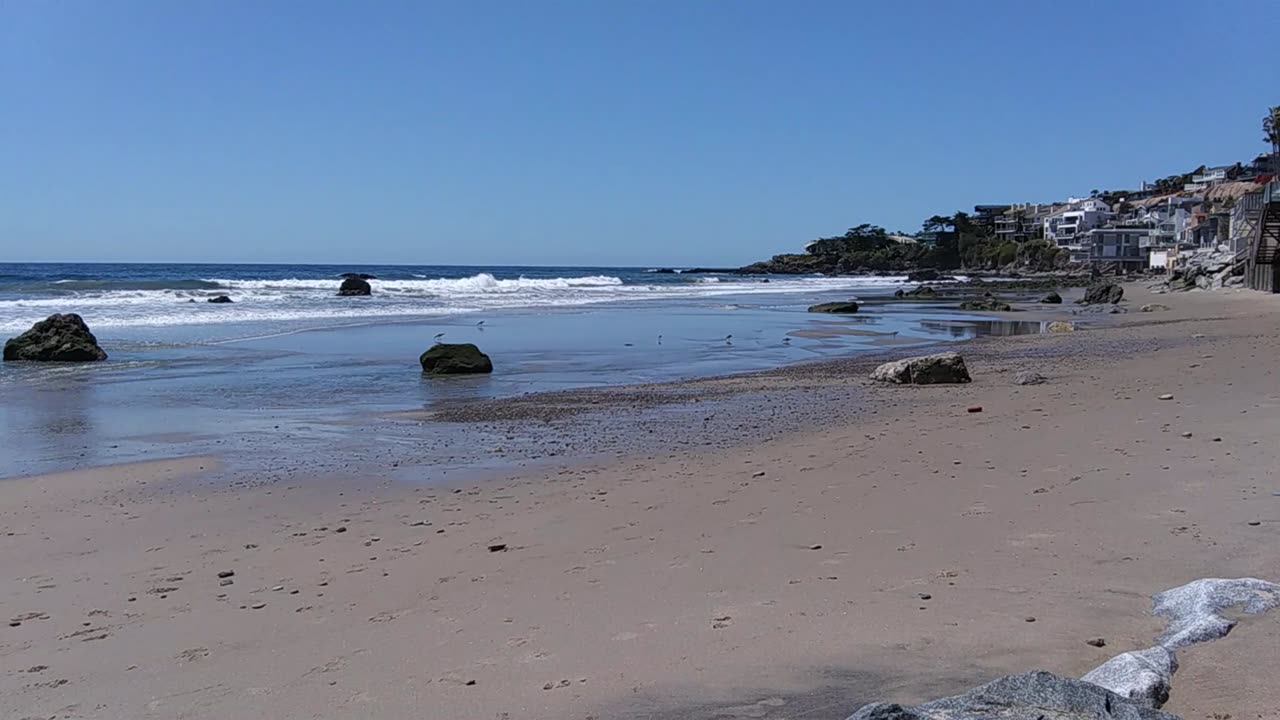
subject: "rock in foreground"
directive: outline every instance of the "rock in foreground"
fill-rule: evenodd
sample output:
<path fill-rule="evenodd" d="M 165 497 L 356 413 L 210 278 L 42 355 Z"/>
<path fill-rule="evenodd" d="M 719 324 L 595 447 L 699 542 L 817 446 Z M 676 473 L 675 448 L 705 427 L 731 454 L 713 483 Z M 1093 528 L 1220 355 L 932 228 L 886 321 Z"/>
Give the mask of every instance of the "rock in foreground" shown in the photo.
<path fill-rule="evenodd" d="M 1062 304 L 1062 297 L 1056 291 L 1052 291 L 1039 301 L 1041 304 Z"/>
<path fill-rule="evenodd" d="M 871 375 L 871 379 L 898 384 L 929 384 L 966 383 L 972 381 L 962 357 L 955 351 L 931 355 L 908 358 L 883 364 L 876 368 Z"/>
<path fill-rule="evenodd" d="M 1064 321 L 1052 321 L 1046 327 L 1046 332 L 1051 333 L 1075 332 L 1075 327 L 1073 323 Z"/>
<path fill-rule="evenodd" d="M 213 304 L 229 304 L 234 302 L 229 296 L 225 295 L 216 295 L 218 296 L 211 297 L 207 299 L 207 302 Z"/>
<path fill-rule="evenodd" d="M 865 706 L 852 715 L 848 720 L 1048 720 L 1179 720 L 1175 716 L 1127 699 L 1091 683 L 1062 677 L 1046 672 L 1033 672 L 1005 677 L 960 695 L 909 707 L 893 704 L 877 703 Z"/>
<path fill-rule="evenodd" d="M 456 344 L 447 344 L 441 343 L 433 346 L 420 356 L 420 363 L 425 374 L 483 374 L 492 372 L 493 366 L 489 357 L 478 349 L 476 345 L 470 343 Z"/>
<path fill-rule="evenodd" d="M 1081 304 L 1114 304 L 1119 302 L 1123 297 L 1124 292 L 1122 287 L 1112 282 L 1103 282 L 1089 287 L 1084 296 L 1079 302 Z"/>
<path fill-rule="evenodd" d="M 3 353 L 3 361 L 33 361 L 84 362 L 105 360 L 107 355 L 80 316 L 76 314 L 55 314 L 37 323 L 25 333 L 6 342 Z"/>
<path fill-rule="evenodd" d="M 814 305 L 808 308 L 808 312 L 815 313 L 830 313 L 841 314 L 856 313 L 859 308 L 858 302 L 848 301 L 846 302 L 831 302 Z"/>
<path fill-rule="evenodd" d="M 371 285 L 365 280 L 358 277 L 347 277 L 342 283 L 338 292 L 338 296 L 371 296 Z"/>

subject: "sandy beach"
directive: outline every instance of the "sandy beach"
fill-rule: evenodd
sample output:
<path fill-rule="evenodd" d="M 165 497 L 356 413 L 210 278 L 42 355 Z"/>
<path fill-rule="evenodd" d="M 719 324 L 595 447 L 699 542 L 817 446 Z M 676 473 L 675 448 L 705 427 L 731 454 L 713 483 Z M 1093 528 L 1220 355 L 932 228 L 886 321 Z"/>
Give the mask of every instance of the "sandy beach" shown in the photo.
<path fill-rule="evenodd" d="M 875 359 L 838 360 L 671 386 L 682 401 L 638 401 L 663 389 L 609 391 L 653 410 L 637 426 L 611 414 L 608 393 L 476 403 L 448 418 L 521 438 L 657 433 L 664 442 L 618 442 L 588 456 L 570 446 L 525 468 L 512 467 L 448 486 L 414 481 L 435 459 L 327 476 L 235 477 L 218 456 L 183 457 L 3 481 L 0 488 L 5 578 L 0 714 L 7 718 L 218 718 L 769 719 L 840 720 L 872 700 L 918 701 L 955 693 L 1000 675 L 1040 668 L 1077 677 L 1117 653 L 1148 647 L 1163 624 L 1149 615 L 1151 594 L 1203 577 L 1280 578 L 1280 482 L 1275 475 L 1280 298 L 1256 293 L 1187 293 L 1154 297 L 1130 283 L 1126 314 L 1075 333 L 980 339 L 960 346 L 975 380 L 964 386 L 888 387 L 866 379 Z M 1280 706 L 1272 669 L 1280 658 L 1280 623 L 1275 616 L 1247 617 L 1228 639 L 1185 650 L 1168 710 L 1187 718 L 1267 718 Z M 1043 385 L 1017 386 L 1011 379 L 1021 369 L 1042 373 Z M 1136 313 L 1144 302 L 1164 302 L 1168 312 Z"/>

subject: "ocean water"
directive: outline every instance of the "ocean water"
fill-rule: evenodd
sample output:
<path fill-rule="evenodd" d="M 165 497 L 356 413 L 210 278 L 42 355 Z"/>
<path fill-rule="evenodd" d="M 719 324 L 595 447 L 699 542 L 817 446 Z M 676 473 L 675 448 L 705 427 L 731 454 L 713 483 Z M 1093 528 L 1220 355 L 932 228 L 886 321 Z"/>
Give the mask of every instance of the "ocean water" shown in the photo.
<path fill-rule="evenodd" d="M 18 334 L 53 312 L 75 312 L 83 316 L 109 354 L 107 362 L 76 365 L 0 363 L 0 477 L 175 454 L 215 452 L 268 467 L 280 461 L 281 447 L 314 455 L 367 452 L 371 438 L 389 435 L 366 431 L 388 412 L 426 408 L 442 402 L 580 387 L 664 381 L 745 371 L 858 352 L 962 340 L 986 332 L 1024 332 L 1026 328 L 985 326 L 982 318 L 940 306 L 892 301 L 904 277 L 752 277 L 655 273 L 645 268 L 237 265 L 0 264 L 0 338 Z M 439 337 L 447 342 L 475 342 L 494 359 L 495 373 L 480 378 L 424 378 L 416 358 Z M 853 297 L 870 302 L 854 317 L 807 314 L 810 303 Z M 343 272 L 374 274 L 372 297 L 336 297 Z M 204 302 L 217 293 L 231 296 L 232 305 Z"/>

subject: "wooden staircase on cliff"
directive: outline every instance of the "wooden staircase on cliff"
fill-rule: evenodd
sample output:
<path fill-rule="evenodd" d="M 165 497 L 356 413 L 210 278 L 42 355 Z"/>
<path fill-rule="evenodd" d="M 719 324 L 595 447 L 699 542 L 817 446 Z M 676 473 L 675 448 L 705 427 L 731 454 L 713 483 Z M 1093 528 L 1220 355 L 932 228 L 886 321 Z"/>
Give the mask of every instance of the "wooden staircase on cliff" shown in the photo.
<path fill-rule="evenodd" d="M 1280 292 L 1280 221 L 1280 180 L 1272 180 L 1267 186 L 1264 192 L 1263 204 L 1251 250 L 1246 275 L 1247 284 L 1249 288 L 1270 292 Z"/>

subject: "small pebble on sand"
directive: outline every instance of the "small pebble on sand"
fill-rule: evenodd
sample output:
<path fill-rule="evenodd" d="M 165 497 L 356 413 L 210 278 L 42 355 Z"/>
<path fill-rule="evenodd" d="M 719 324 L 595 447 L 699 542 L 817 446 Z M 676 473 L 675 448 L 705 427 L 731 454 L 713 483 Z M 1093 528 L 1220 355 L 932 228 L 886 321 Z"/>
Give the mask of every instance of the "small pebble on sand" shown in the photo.
<path fill-rule="evenodd" d="M 1166 393 L 1158 396 L 1158 400 L 1171 400 L 1175 397 L 1170 393 Z"/>
<path fill-rule="evenodd" d="M 1106 646 L 1106 640 L 1103 638 L 1095 638 L 1086 641 L 1086 645 L 1087 644 L 1094 647 L 1101 648 Z"/>

